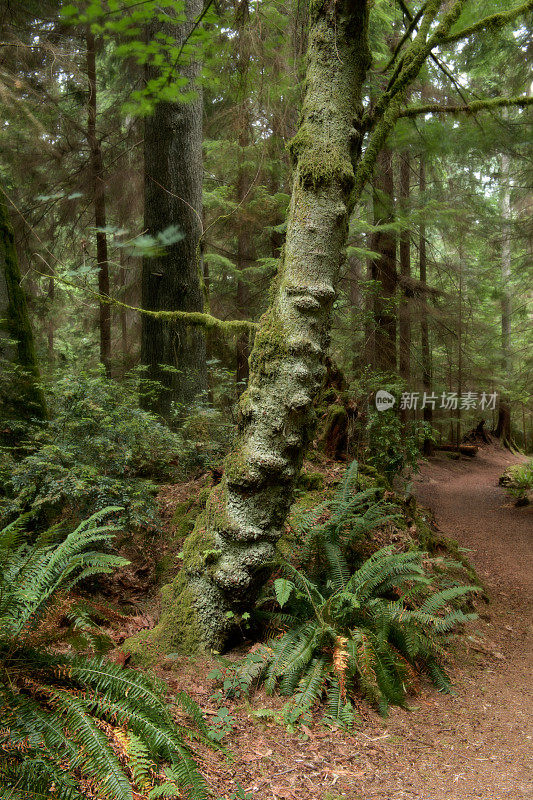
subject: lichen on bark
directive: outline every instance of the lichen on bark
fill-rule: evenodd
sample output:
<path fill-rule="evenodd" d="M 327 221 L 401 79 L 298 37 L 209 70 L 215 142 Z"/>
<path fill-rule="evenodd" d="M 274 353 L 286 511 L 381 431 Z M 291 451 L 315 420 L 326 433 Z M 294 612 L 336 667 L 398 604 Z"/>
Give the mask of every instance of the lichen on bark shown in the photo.
<path fill-rule="evenodd" d="M 224 478 L 209 497 L 205 518 L 199 518 L 184 551 L 184 565 L 171 592 L 173 601 L 165 606 L 158 626 L 142 640 L 184 650 L 191 637 L 179 628 L 187 625 L 198 637 L 198 647 L 221 651 L 230 643 L 241 611 L 249 608 L 271 562 L 292 500 L 293 487 L 299 475 L 305 449 L 313 432 L 316 417 L 312 405 L 325 373 L 323 362 L 329 343 L 330 315 L 338 274 L 344 259 L 350 199 L 354 183 L 353 158 L 361 148 L 361 132 L 353 125 L 362 117 L 361 89 L 370 58 L 367 43 L 367 0 L 346 0 L 311 2 L 306 91 L 299 131 L 290 146 L 294 165 L 293 188 L 288 218 L 286 242 L 271 295 L 271 305 L 261 321 L 250 360 L 249 386 L 241 401 L 238 442 L 226 461 Z M 208 563 L 200 553 L 209 553 Z"/>

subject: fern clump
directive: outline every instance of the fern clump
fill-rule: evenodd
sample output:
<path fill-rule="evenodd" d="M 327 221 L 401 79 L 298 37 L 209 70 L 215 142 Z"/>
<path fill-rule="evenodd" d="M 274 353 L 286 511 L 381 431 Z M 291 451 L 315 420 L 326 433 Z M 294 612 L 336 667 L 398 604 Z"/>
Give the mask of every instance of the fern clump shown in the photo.
<path fill-rule="evenodd" d="M 176 726 L 166 701 L 163 685 L 142 674 L 106 661 L 103 657 L 84 657 L 64 648 L 73 644 L 98 647 L 103 638 L 85 607 L 68 600 L 68 592 L 83 579 L 96 574 L 110 572 L 127 561 L 97 548 L 108 542 L 115 527 L 102 521 L 108 513 L 120 509 L 108 508 L 86 520 L 57 546 L 42 539 L 31 545 L 25 543 L 21 519 L 0 531 L 0 557 L 3 567 L 0 582 L 0 798 L 55 798 L 63 800 L 91 797 L 113 800 L 152 799 L 189 796 L 198 800 L 206 796 L 206 788 L 198 772 L 187 740 Z M 194 701 L 181 694 L 177 699 L 188 713 L 193 712 L 200 736 L 208 734 Z M 68 623 L 58 632 L 59 621 Z"/>
<path fill-rule="evenodd" d="M 366 494 L 353 492 L 358 468 L 353 464 L 330 506 L 330 516 L 326 522 L 309 528 L 308 535 L 315 553 L 314 563 L 307 573 L 286 562 L 280 565 L 280 575 L 273 583 L 275 599 L 281 610 L 267 613 L 271 623 L 282 632 L 247 657 L 240 668 L 251 684 L 255 680 L 263 683 L 268 693 L 277 692 L 291 698 L 287 708 L 288 720 L 294 722 L 308 712 L 323 694 L 327 695 L 328 717 L 345 726 L 353 722 L 353 698 L 361 695 L 369 700 L 385 715 L 390 704 L 405 705 L 407 696 L 417 686 L 417 672 L 425 671 L 442 691 L 450 691 L 450 683 L 444 667 L 446 638 L 457 626 L 477 616 L 457 608 L 456 599 L 475 591 L 478 587 L 463 585 L 452 579 L 450 569 L 461 565 L 432 558 L 417 549 L 398 553 L 393 546 L 383 547 L 362 563 L 354 564 L 350 538 L 358 538 L 369 525 L 376 527 L 392 517 L 384 507 L 369 506 Z M 351 534 L 347 527 L 349 519 L 354 525 Z M 317 557 L 322 569 L 316 569 Z"/>

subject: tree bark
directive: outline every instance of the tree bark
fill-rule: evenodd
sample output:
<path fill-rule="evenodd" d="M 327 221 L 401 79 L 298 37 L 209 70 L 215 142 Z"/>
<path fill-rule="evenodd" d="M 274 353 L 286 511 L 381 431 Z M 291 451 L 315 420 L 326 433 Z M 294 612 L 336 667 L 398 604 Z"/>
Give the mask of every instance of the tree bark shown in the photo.
<path fill-rule="evenodd" d="M 249 15 L 249 0 L 241 0 L 236 13 L 237 41 L 238 106 L 236 117 L 236 127 L 238 131 L 238 141 L 241 151 L 236 184 L 237 220 L 237 253 L 236 264 L 239 275 L 237 286 L 236 303 L 238 318 L 246 318 L 250 312 L 250 292 L 246 272 L 255 255 L 252 226 L 247 216 L 247 198 L 249 194 L 252 181 L 247 164 L 249 147 L 252 142 L 252 126 L 249 91 L 250 46 Z M 245 388 L 249 375 L 250 336 L 245 333 L 237 336 L 236 347 L 236 381 L 241 390 Z"/>
<path fill-rule="evenodd" d="M 427 305 L 427 291 L 422 291 L 421 314 L 420 326 L 421 330 L 422 372 L 422 378 L 423 388 L 427 395 L 431 395 L 431 354 L 430 350 Z M 427 267 L 426 234 L 425 224 L 422 217 L 420 224 L 419 239 L 419 279 L 423 287 L 427 286 Z M 420 158 L 419 185 L 422 203 L 426 189 L 426 171 L 425 158 L 422 154 Z M 426 404 L 423 410 L 423 421 L 431 426 L 433 419 L 433 410 L 431 405 Z M 426 456 L 432 455 L 432 440 L 425 436 L 423 446 L 423 451 Z"/>
<path fill-rule="evenodd" d="M 397 368 L 396 357 L 397 320 L 394 306 L 397 283 L 396 254 L 396 235 L 390 231 L 378 231 L 373 235 L 372 250 L 380 254 L 372 262 L 372 279 L 380 284 L 376 288 L 374 303 L 375 331 L 375 357 L 377 370 L 395 373 Z M 374 225 L 384 225 L 394 222 L 394 185 L 392 152 L 385 146 L 380 152 L 377 159 L 373 198 Z"/>
<path fill-rule="evenodd" d="M 501 306 L 502 374 L 504 388 L 501 392 L 499 402 L 498 422 L 495 433 L 506 447 L 511 445 L 511 414 L 508 391 L 511 366 L 511 305 L 510 290 L 511 268 L 511 215 L 509 163 L 509 157 L 506 153 L 501 155 L 501 163 L 502 188 L 501 195 L 502 234 L 501 255 Z"/>
<path fill-rule="evenodd" d="M 402 294 L 399 312 L 399 373 L 408 388 L 410 377 L 411 324 L 410 320 L 412 291 L 409 285 L 411 274 L 410 245 L 410 232 L 406 221 L 409 210 L 410 182 L 410 161 L 409 156 L 406 152 L 400 159 L 400 189 L 399 194 L 404 226 L 400 235 L 399 249 L 400 257 L 400 271 L 402 279 L 405 279 L 402 285 Z M 407 421 L 408 413 L 406 409 L 403 413 L 403 421 Z"/>
<path fill-rule="evenodd" d="M 203 311 L 202 270 L 199 243 L 202 230 L 202 104 L 201 89 L 196 80 L 200 72 L 200 64 L 191 60 L 180 72 L 191 80 L 191 88 L 197 94 L 188 102 L 158 102 L 154 111 L 145 121 L 144 150 L 145 230 L 152 236 L 177 225 L 183 238 L 167 246 L 162 254 L 143 258 L 142 283 L 142 308 L 155 311 L 166 310 Z M 184 410 L 201 394 L 207 391 L 206 348 L 204 334 L 200 329 L 183 324 L 171 324 L 143 314 L 141 334 L 141 362 L 148 367 L 147 378 L 160 384 L 161 389 L 142 399 L 143 406 L 168 418 L 173 400 Z M 154 22 L 147 33 L 151 40 L 159 33 L 173 35 L 179 48 L 191 31 L 195 19 L 202 11 L 202 0 L 189 0 L 186 4 L 186 22 L 177 26 Z M 157 70 L 150 66 L 146 71 L 147 81 L 157 76 Z"/>
<path fill-rule="evenodd" d="M 34 417 L 44 419 L 46 415 L 46 406 L 43 393 L 38 384 L 39 372 L 26 296 L 21 284 L 21 276 L 13 231 L 4 199 L 0 195 L 0 365 L 2 360 L 14 363 L 22 368 L 21 376 L 9 375 L 9 384 L 0 386 L 0 408 L 2 416 L 13 415 L 25 419 Z"/>
<path fill-rule="evenodd" d="M 95 35 L 89 31 L 86 33 L 88 93 L 88 113 L 87 136 L 90 152 L 90 163 L 96 233 L 96 242 L 98 277 L 98 289 L 100 297 L 109 297 L 110 290 L 107 239 L 105 231 L 106 221 L 105 183 L 101 145 L 96 132 L 97 110 L 96 49 Z M 104 365 L 106 373 L 110 377 L 111 365 L 111 314 L 110 303 L 99 301 L 100 362 Z"/>
<path fill-rule="evenodd" d="M 336 3 L 311 3 L 306 90 L 300 127 L 290 146 L 295 169 L 284 251 L 272 291 L 272 304 L 262 319 L 251 354 L 249 387 L 240 400 L 239 442 L 226 460 L 223 480 L 213 491 L 192 535 L 185 542 L 183 568 L 173 585 L 165 590 L 163 614 L 154 631 L 138 635 L 132 644 L 139 652 L 154 649 L 196 650 L 200 646 L 222 650 L 238 629 L 239 613 L 252 604 L 281 535 L 306 446 L 315 428 L 313 400 L 326 372 L 323 363 L 329 342 L 330 316 L 339 271 L 344 258 L 348 217 L 355 178 L 352 160 L 359 159 L 362 137 L 354 125 L 361 117 L 362 84 L 370 60 L 367 42 L 367 0 L 340 0 Z"/>

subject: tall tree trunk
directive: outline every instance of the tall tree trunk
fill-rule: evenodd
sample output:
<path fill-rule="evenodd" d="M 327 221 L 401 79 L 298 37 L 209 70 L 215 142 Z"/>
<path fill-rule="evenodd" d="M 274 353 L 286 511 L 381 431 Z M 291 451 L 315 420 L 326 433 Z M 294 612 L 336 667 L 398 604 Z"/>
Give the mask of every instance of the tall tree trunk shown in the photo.
<path fill-rule="evenodd" d="M 428 296 L 425 290 L 427 283 L 427 267 L 426 234 L 425 223 L 422 216 L 420 224 L 419 239 L 419 278 L 422 285 L 421 300 L 421 317 L 420 321 L 421 333 L 422 379 L 423 389 L 426 395 L 430 395 L 432 382 L 431 377 L 432 372 L 428 322 Z M 419 188 L 423 204 L 426 188 L 426 168 L 424 154 L 420 158 Z M 433 419 L 433 410 L 431 405 L 426 404 L 423 410 L 423 421 L 431 426 Z M 425 436 L 423 446 L 424 454 L 428 456 L 432 454 L 432 440 Z"/>
<path fill-rule="evenodd" d="M 377 231 L 373 237 L 372 250 L 380 254 L 372 263 L 372 279 L 380 284 L 377 286 L 374 302 L 375 332 L 375 350 L 376 368 L 386 372 L 396 372 L 396 333 L 397 321 L 394 306 L 397 283 L 396 254 L 396 235 L 390 231 Z M 379 153 L 376 164 L 373 199 L 374 225 L 385 225 L 394 222 L 394 185 L 392 152 L 385 146 Z"/>
<path fill-rule="evenodd" d="M 121 306 L 119 310 L 120 326 L 120 330 L 121 334 L 120 339 L 121 343 L 122 369 L 125 374 L 127 369 L 128 351 L 127 319 L 125 307 Z M 120 265 L 119 270 L 119 281 L 121 293 L 121 300 L 124 304 L 126 301 L 126 269 L 124 263 L 126 256 L 121 248 L 119 255 L 119 261 Z"/>
<path fill-rule="evenodd" d="M 51 366 L 54 361 L 54 337 L 55 333 L 54 314 L 55 283 L 53 272 L 51 269 L 51 275 L 48 282 L 47 298 L 48 302 L 47 334 L 47 341 L 48 361 Z"/>
<path fill-rule="evenodd" d="M 411 324 L 410 319 L 411 309 L 410 307 L 412 292 L 409 282 L 411 275 L 410 244 L 410 232 L 407 223 L 407 218 L 409 211 L 410 181 L 410 161 L 409 156 L 406 152 L 400 159 L 400 187 L 399 194 L 404 226 L 400 235 L 399 251 L 400 255 L 400 270 L 402 281 L 402 295 L 399 312 L 399 373 L 408 388 L 410 377 Z M 407 408 L 404 412 L 404 421 L 407 421 Z"/>
<path fill-rule="evenodd" d="M 249 147 L 252 142 L 252 126 L 249 90 L 249 75 L 251 52 L 249 23 L 249 0 L 241 0 L 236 11 L 237 40 L 236 44 L 237 56 L 236 66 L 238 77 L 238 104 L 236 118 L 239 146 L 241 150 L 236 185 L 237 219 L 237 255 L 236 264 L 239 275 L 237 286 L 236 304 L 238 316 L 245 319 L 249 314 L 250 294 L 246 271 L 255 257 L 252 226 L 247 216 L 247 201 L 252 181 L 247 164 Z M 236 347 L 236 381 L 242 391 L 248 380 L 249 370 L 250 339 L 248 333 L 237 336 Z"/>
<path fill-rule="evenodd" d="M 274 553 L 292 498 L 293 487 L 301 468 L 303 454 L 314 429 L 313 399 L 326 373 L 323 363 L 329 342 L 330 319 L 335 283 L 344 258 L 351 193 L 354 185 L 352 158 L 359 159 L 362 135 L 353 126 L 360 117 L 362 84 L 369 63 L 366 0 L 340 0 L 336 3 L 311 3 L 306 91 L 300 127 L 290 146 L 295 166 L 285 248 L 273 288 L 271 306 L 262 319 L 251 354 L 249 386 L 241 398 L 239 439 L 233 452 L 226 460 L 223 480 L 210 494 L 205 514 L 198 520 L 193 533 L 184 544 L 184 565 L 172 587 L 167 587 L 162 617 L 155 630 L 136 636 L 137 648 L 195 650 L 201 644 L 221 651 L 238 628 L 239 613 L 251 605 Z"/>
<path fill-rule="evenodd" d="M 110 290 L 107 239 L 105 231 L 106 222 L 105 185 L 101 145 L 96 132 L 97 110 L 96 49 L 95 35 L 89 31 L 86 33 L 88 93 L 88 113 L 87 136 L 90 152 L 90 163 L 96 233 L 96 242 L 98 277 L 98 290 L 101 297 L 109 297 Z M 106 374 L 110 376 L 111 348 L 111 318 L 110 303 L 99 301 L 100 359 L 106 370 Z"/>
<path fill-rule="evenodd" d="M 152 236 L 176 226 L 183 238 L 165 247 L 164 254 L 143 258 L 142 291 L 142 308 L 155 311 L 203 311 L 202 272 L 199 243 L 202 227 L 202 107 L 201 90 L 196 81 L 201 66 L 193 60 L 181 71 L 191 82 L 196 97 L 187 103 L 158 102 L 154 111 L 145 121 L 144 150 L 145 230 Z M 207 390 L 206 346 L 203 331 L 184 324 L 172 324 L 143 314 L 141 336 L 141 362 L 148 367 L 147 377 L 159 383 L 162 389 L 142 399 L 142 405 L 167 418 L 173 401 L 185 408 L 199 395 Z M 202 10 L 202 0 L 189 0 L 186 4 L 186 22 L 175 26 L 158 22 L 151 24 L 148 35 L 151 40 L 158 34 L 173 36 L 179 49 L 191 31 L 195 20 Z M 147 81 L 158 76 L 157 68 L 149 67 L 146 71 Z"/>
<path fill-rule="evenodd" d="M 350 305 L 351 351 L 351 365 L 355 375 L 365 366 L 360 346 L 361 328 L 361 321 L 364 316 L 364 302 L 361 291 L 362 269 L 361 261 L 357 256 L 351 255 L 348 260 L 349 269 L 348 274 L 349 285 L 348 290 Z"/>
<path fill-rule="evenodd" d="M 511 418 L 508 388 L 511 366 L 511 306 L 510 289 L 511 267 L 511 215 L 509 163 L 509 157 L 506 153 L 501 158 L 501 174 L 502 178 L 501 201 L 502 229 L 501 260 L 501 326 L 502 356 L 501 360 L 503 384 L 504 388 L 500 393 L 498 415 L 498 420 L 495 432 L 505 446 L 509 446 L 511 442 Z"/>
<path fill-rule="evenodd" d="M 20 376 L 16 374 L 10 375 L 7 385 L 0 384 L 0 414 L 5 417 L 11 415 L 20 418 L 46 418 L 46 406 L 43 393 L 38 384 L 39 373 L 35 351 L 34 341 L 25 293 L 22 287 L 20 270 L 13 232 L 4 198 L 0 194 L 0 366 L 2 360 L 13 363 L 22 368 Z"/>
<path fill-rule="evenodd" d="M 456 443 L 458 449 L 461 441 L 461 405 L 460 400 L 463 387 L 463 259 L 462 232 L 459 232 L 459 290 L 458 294 L 459 310 L 457 324 L 457 392 L 458 400 L 456 412 Z"/>

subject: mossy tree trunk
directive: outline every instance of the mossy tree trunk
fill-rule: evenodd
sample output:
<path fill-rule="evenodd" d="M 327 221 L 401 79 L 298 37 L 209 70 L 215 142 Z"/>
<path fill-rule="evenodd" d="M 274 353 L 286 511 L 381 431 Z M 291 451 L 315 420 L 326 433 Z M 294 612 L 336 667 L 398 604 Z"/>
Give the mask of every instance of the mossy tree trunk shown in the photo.
<path fill-rule="evenodd" d="M 133 637 L 127 645 L 135 653 L 195 651 L 201 648 L 225 649 L 239 629 L 240 613 L 250 609 L 268 570 L 292 500 L 292 491 L 316 422 L 312 404 L 324 377 L 335 285 L 344 259 L 349 213 L 373 171 L 376 159 L 401 112 L 405 87 L 415 79 L 430 51 L 443 40 L 460 13 L 464 0 L 456 0 L 444 9 L 442 21 L 432 27 L 444 0 L 428 0 L 420 24 L 384 94 L 372 109 L 362 112 L 362 86 L 370 61 L 367 37 L 368 0 L 311 0 L 306 89 L 299 130 L 289 146 L 295 168 L 285 244 L 273 286 L 270 307 L 261 320 L 251 355 L 249 384 L 240 401 L 240 428 L 238 442 L 226 460 L 224 478 L 211 492 L 205 509 L 183 547 L 183 566 L 175 582 L 163 591 L 163 612 L 156 628 Z M 363 154 L 361 147 L 365 132 L 370 132 Z"/>
<path fill-rule="evenodd" d="M 353 122 L 361 118 L 361 88 L 368 65 L 366 0 L 342 0 L 337 3 L 312 4 L 308 53 L 307 86 L 300 127 L 290 146 L 294 167 L 293 187 L 284 250 L 273 288 L 271 306 L 262 319 L 251 355 L 249 385 L 240 402 L 240 436 L 234 452 L 227 458 L 223 480 L 210 494 L 205 513 L 184 546 L 184 567 L 166 602 L 166 608 L 156 629 L 149 636 L 154 646 L 187 650 L 202 644 L 220 651 L 229 641 L 240 611 L 249 608 L 276 548 L 292 498 L 292 487 L 300 471 L 304 451 L 315 427 L 313 400 L 324 378 L 323 360 L 329 343 L 330 315 L 339 269 L 344 260 L 351 192 L 355 183 L 352 159 L 360 151 L 361 137 Z"/>
<path fill-rule="evenodd" d="M 0 195 L 0 369 L 2 359 L 21 368 L 10 375 L 8 386 L 0 386 L 0 410 L 3 406 L 3 414 L 10 413 L 22 418 L 46 418 L 46 407 L 43 393 L 38 384 L 39 374 L 26 296 L 21 284 L 21 276 L 13 231 L 4 199 Z"/>

